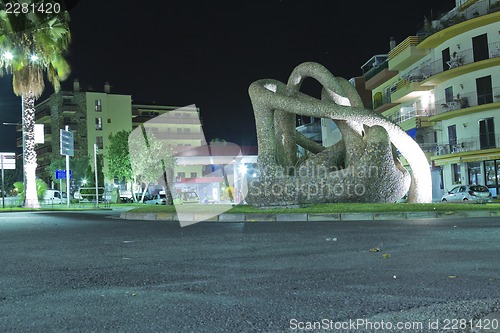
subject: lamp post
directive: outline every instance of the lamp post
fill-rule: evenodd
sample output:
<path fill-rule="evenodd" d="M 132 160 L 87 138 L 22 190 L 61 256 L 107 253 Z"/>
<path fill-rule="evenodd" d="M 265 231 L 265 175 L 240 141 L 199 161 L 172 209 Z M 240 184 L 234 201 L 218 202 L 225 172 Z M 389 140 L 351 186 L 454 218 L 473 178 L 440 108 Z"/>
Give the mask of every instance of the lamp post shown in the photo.
<path fill-rule="evenodd" d="M 26 191 L 26 177 L 24 168 L 25 150 L 25 142 L 24 123 L 24 117 L 21 123 L 22 124 L 16 123 L 4 122 L 3 125 L 10 126 L 16 126 L 16 127 L 20 125 L 22 126 L 22 159 L 23 163 L 22 164 L 23 184 L 23 191 Z M 25 197 L 26 199 L 26 194 Z"/>

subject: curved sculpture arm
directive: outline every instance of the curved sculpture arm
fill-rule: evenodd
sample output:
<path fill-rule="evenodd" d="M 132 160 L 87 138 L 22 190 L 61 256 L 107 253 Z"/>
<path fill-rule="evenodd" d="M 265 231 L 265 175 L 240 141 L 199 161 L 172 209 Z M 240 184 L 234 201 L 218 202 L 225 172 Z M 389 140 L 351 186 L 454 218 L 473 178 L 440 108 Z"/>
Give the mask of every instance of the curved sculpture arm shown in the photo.
<path fill-rule="evenodd" d="M 399 127 L 378 114 L 364 108 L 330 103 L 313 98 L 299 98 L 280 81 L 266 79 L 256 81 L 249 86 L 249 94 L 253 104 L 257 123 L 259 152 L 271 157 L 275 150 L 275 145 L 262 144 L 261 140 L 268 141 L 274 138 L 273 129 L 265 125 L 267 120 L 272 124 L 273 110 L 281 110 L 291 113 L 322 118 L 329 118 L 336 120 L 354 121 L 371 127 L 377 125 L 382 126 L 388 133 L 390 140 L 407 160 L 412 172 L 412 182 L 409 193 L 409 202 L 432 202 L 432 182 L 427 158 L 416 142 Z"/>
<path fill-rule="evenodd" d="M 325 147 L 315 141 L 308 138 L 303 134 L 296 130 L 295 133 L 294 139 L 295 139 L 296 144 L 311 152 L 315 154 L 319 153 L 325 150 Z"/>

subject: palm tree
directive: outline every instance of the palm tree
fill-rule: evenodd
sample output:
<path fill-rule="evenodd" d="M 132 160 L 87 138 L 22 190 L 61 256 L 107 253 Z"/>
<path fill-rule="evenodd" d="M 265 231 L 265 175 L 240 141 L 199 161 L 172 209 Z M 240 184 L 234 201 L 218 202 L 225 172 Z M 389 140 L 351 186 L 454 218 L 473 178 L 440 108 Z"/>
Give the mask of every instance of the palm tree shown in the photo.
<path fill-rule="evenodd" d="M 23 159 L 25 182 L 25 207 L 35 208 L 39 207 L 36 191 L 36 169 L 37 165 L 34 136 L 35 114 L 35 100 L 41 96 L 44 90 L 44 72 L 57 93 L 60 88 L 60 81 L 64 80 L 70 73 L 70 67 L 63 56 L 67 50 L 70 42 L 69 15 L 66 10 L 58 13 L 50 13 L 34 11 L 30 9 L 28 13 L 15 14 L 0 10 L 0 75 L 7 73 L 13 76 L 13 92 L 22 99 L 23 143 Z M 28 3 L 40 3 L 33 0 L 19 0 L 11 2 Z"/>

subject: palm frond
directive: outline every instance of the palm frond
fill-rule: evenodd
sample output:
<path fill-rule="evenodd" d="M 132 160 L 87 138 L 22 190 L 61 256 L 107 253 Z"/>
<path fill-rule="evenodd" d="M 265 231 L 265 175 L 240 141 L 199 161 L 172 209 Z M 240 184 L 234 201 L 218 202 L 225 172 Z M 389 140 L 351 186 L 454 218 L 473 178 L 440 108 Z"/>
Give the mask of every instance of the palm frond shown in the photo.
<path fill-rule="evenodd" d="M 46 72 L 49 80 L 57 92 L 60 88 L 60 82 L 68 77 L 71 69 L 64 57 L 71 41 L 71 36 L 69 26 L 69 15 L 66 11 L 58 14 L 50 14 L 35 12 L 24 15 L 8 14 L 5 10 L 0 10 L 0 47 L 5 50 L 10 50 L 14 55 L 14 59 L 0 59 L 0 73 L 4 70 L 12 71 L 14 92 L 19 95 L 30 92 L 39 97 L 44 90 L 43 73 Z M 40 59 L 34 62 L 31 58 L 34 53 Z M 31 0 L 23 0 L 23 2 L 31 3 Z"/>

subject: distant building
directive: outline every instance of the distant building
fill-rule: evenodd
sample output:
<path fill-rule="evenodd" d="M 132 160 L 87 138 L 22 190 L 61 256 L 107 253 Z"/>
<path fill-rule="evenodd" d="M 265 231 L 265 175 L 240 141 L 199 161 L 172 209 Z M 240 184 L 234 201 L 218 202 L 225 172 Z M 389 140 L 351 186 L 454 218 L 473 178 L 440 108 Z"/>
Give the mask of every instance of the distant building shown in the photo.
<path fill-rule="evenodd" d="M 169 138 L 174 138 L 174 146 L 177 151 L 202 144 L 205 140 L 202 134 L 198 108 L 183 108 L 183 111 L 178 111 L 178 107 L 168 106 L 133 104 L 131 95 L 126 95 L 111 93 L 109 83 L 105 84 L 102 92 L 86 91 L 81 89 L 79 82 L 75 79 L 72 91 L 62 91 L 53 94 L 47 99 L 36 105 L 36 124 L 45 124 L 45 143 L 36 145 L 38 166 L 37 171 L 37 176 L 50 184 L 50 176 L 46 171 L 52 160 L 61 158 L 59 147 L 59 131 L 67 125 L 74 136 L 75 148 L 75 156 L 89 156 L 93 169 L 93 148 L 96 143 L 100 154 L 106 155 L 109 142 L 109 135 L 124 130 L 131 130 L 144 123 L 166 112 L 176 112 L 175 121 L 166 124 L 162 124 L 159 132 L 169 133 Z M 184 166 L 174 171 L 179 175 L 197 176 L 202 174 L 202 166 Z M 107 159 L 103 158 L 103 171 L 108 187 L 115 182 L 114 175 L 109 175 Z M 18 146 L 22 146 L 22 140 L 18 139 Z M 76 178 L 75 182 L 82 181 Z"/>

